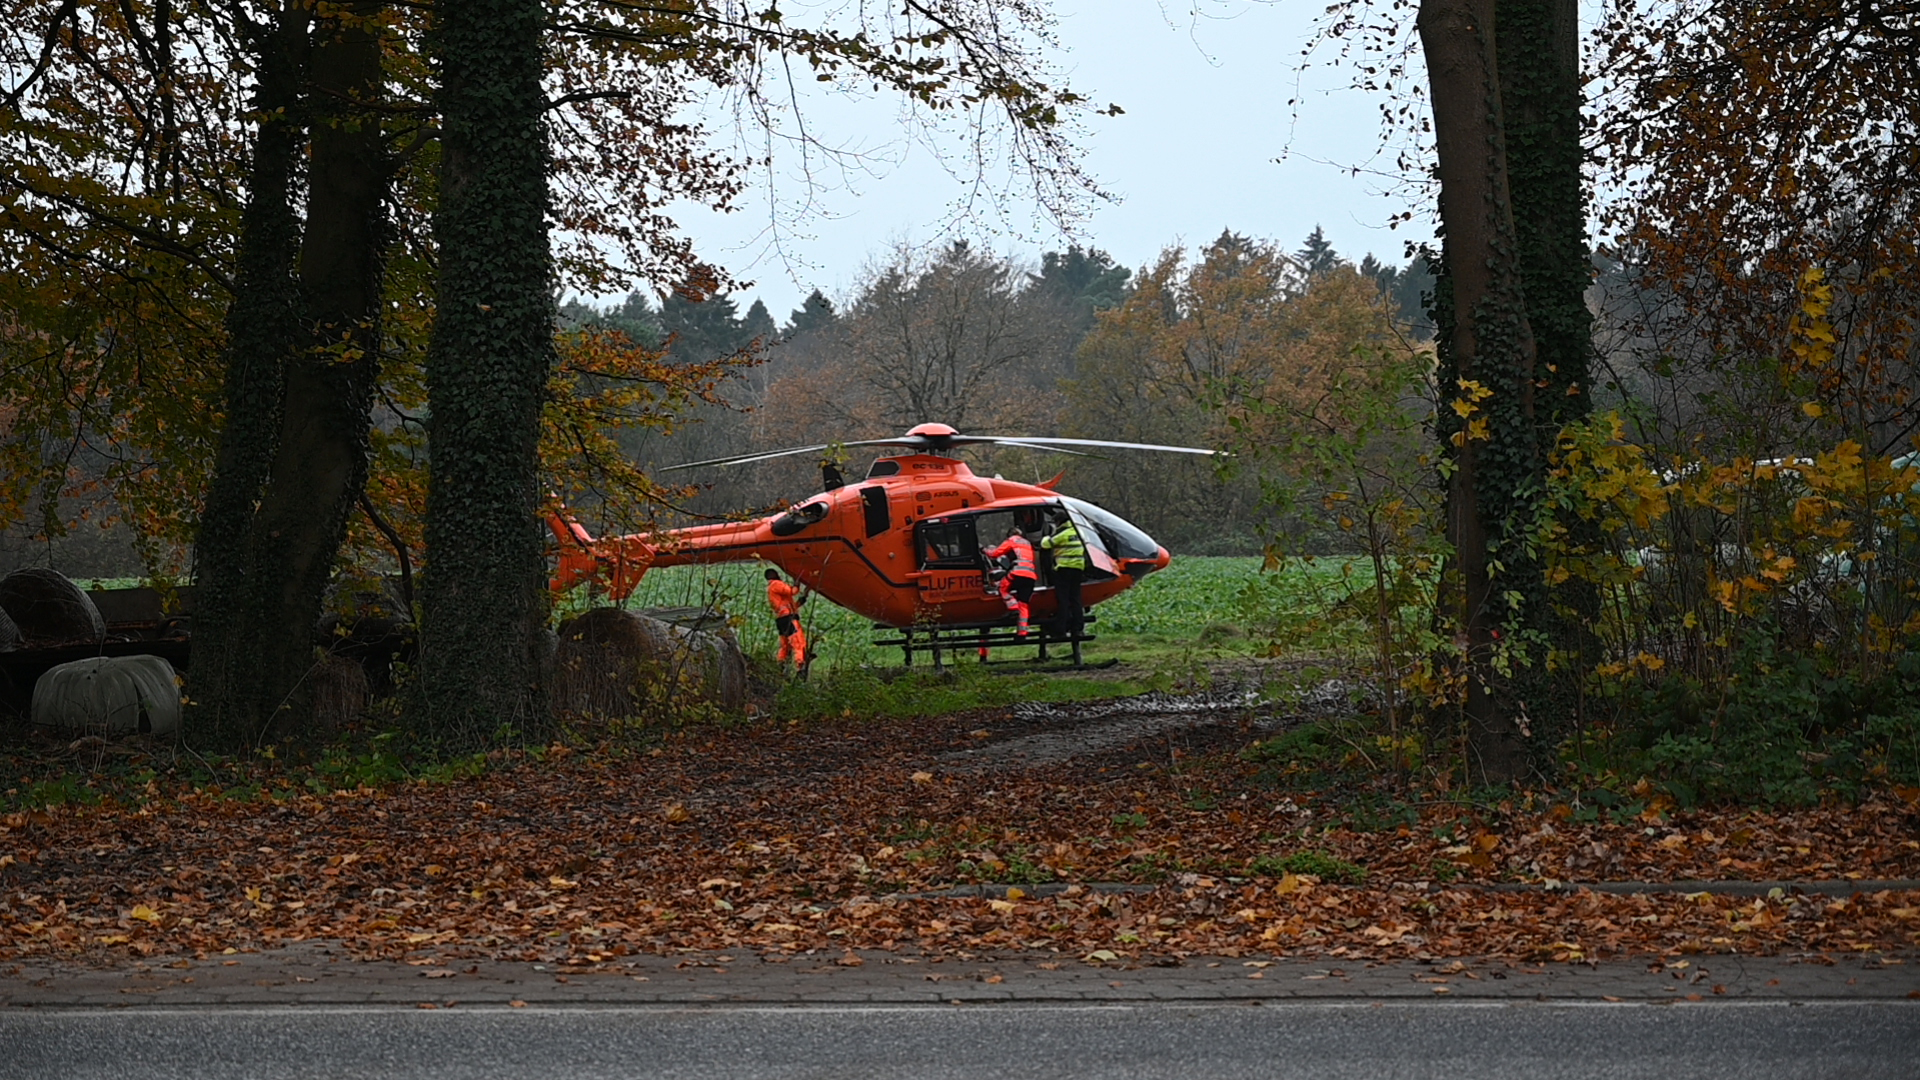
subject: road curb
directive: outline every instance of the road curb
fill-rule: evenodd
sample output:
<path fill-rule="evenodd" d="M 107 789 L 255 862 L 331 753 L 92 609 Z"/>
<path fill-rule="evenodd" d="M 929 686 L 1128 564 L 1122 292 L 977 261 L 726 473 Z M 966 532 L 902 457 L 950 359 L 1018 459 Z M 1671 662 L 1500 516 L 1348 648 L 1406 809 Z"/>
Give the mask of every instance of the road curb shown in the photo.
<path fill-rule="evenodd" d="M 1920 957 L 1807 954 L 1755 958 L 1730 954 L 1610 959 L 1591 963 L 1525 963 L 1480 959 L 1378 962 L 1317 958 L 1197 957 L 1146 963 L 1108 953 L 1084 957 L 1028 952 L 954 958 L 874 952 L 757 954 L 741 951 L 622 958 L 587 967 L 440 957 L 424 963 L 355 960 L 338 942 L 308 942 L 268 952 L 145 962 L 106 970 L 54 963 L 0 965 L 0 1009 L 199 1008 L 320 1005 L 425 1008 L 528 1005 L 633 1006 L 1189 1003 L 1261 1003 L 1293 1001 L 1669 1002 L 1910 1001 L 1920 1019 Z"/>

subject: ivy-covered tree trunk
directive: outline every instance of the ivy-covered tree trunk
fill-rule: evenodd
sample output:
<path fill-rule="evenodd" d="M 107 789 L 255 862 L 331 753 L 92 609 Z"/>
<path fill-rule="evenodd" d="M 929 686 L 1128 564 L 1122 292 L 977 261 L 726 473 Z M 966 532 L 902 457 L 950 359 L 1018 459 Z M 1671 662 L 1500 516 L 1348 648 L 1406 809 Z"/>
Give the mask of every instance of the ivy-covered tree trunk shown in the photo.
<path fill-rule="evenodd" d="M 279 433 L 280 406 L 286 361 L 301 347 L 303 307 L 296 269 L 301 233 L 296 205 L 305 140 L 298 116 L 308 21 L 305 10 L 289 4 L 257 42 L 258 82 L 253 105 L 261 118 L 248 175 L 234 296 L 228 310 L 224 389 L 225 419 L 194 551 L 196 602 L 186 738 L 200 745 L 226 748 L 246 744 L 260 736 L 262 702 L 269 693 L 260 682 L 262 638 L 255 614 L 269 606 L 278 583 L 256 571 L 249 549 L 254 511 L 272 469 Z"/>
<path fill-rule="evenodd" d="M 194 741 L 226 747 L 251 744 L 304 715 L 314 657 L 313 631 L 350 512 L 365 483 L 372 389 L 379 348 L 385 201 L 389 174 L 377 117 L 368 110 L 382 87 L 382 44 L 365 24 L 379 7 L 366 3 L 314 21 L 291 5 L 262 47 L 258 104 L 262 117 L 243 236 L 243 268 L 230 314 L 226 425 L 195 553 L 199 593 L 191 671 Z M 303 178 L 307 195 L 304 230 L 297 206 Z"/>
<path fill-rule="evenodd" d="M 423 586 L 419 670 L 424 733 L 451 748 L 484 744 L 504 729 L 535 735 L 549 724 L 543 672 L 546 595 L 542 537 L 539 532 L 537 447 L 543 399 L 554 361 L 551 263 L 546 222 L 548 152 L 541 81 L 544 7 L 538 0 L 447 0 L 438 6 L 431 47 L 440 69 L 441 191 L 434 227 L 440 257 L 435 321 L 428 354 L 430 480 L 426 527 L 428 565 Z"/>
<path fill-rule="evenodd" d="M 310 140 L 306 226 L 298 263 L 305 311 L 303 349 L 286 364 L 276 453 L 267 486 L 252 523 L 250 571 L 273 586 L 253 615 L 259 627 L 261 706 L 260 727 L 301 723 L 307 715 L 315 660 L 313 634 L 350 515 L 364 488 L 369 456 L 372 396 L 378 369 L 389 169 L 378 118 L 367 107 L 377 101 L 382 85 L 382 43 L 364 24 L 379 6 L 363 3 L 317 23 L 309 62 L 308 105 Z"/>
<path fill-rule="evenodd" d="M 1577 0 L 1497 0 L 1502 115 L 1517 246 L 1527 317 L 1536 344 L 1537 436 L 1542 452 L 1550 452 L 1563 428 L 1589 415 L 1593 320 L 1585 299 L 1592 269 L 1586 242 L 1586 202 L 1583 166 Z M 1598 648 L 1590 628 L 1600 613 L 1598 595 L 1590 582 L 1577 577 L 1553 586 L 1540 579 L 1527 597 L 1529 622 L 1543 631 L 1554 654 L 1551 673 L 1541 663 L 1529 670 L 1524 695 L 1548 735 L 1558 735 L 1578 715 L 1580 686 Z M 1575 544 L 1594 542 L 1594 524 L 1577 520 L 1563 523 Z"/>
<path fill-rule="evenodd" d="M 1582 176 L 1581 113 L 1577 0 L 1498 0 L 1496 12 L 1503 128 L 1516 237 L 1527 316 L 1537 348 L 1541 436 L 1550 444 L 1561 428 L 1588 415 L 1593 319 L 1585 301 L 1592 270 L 1587 246 L 1586 195 Z"/>
<path fill-rule="evenodd" d="M 1482 783 L 1509 783 L 1525 775 L 1528 765 L 1526 702 L 1515 699 L 1507 674 L 1515 650 L 1527 648 L 1525 599 L 1538 575 L 1524 548 L 1545 467 L 1536 414 L 1536 347 L 1525 306 L 1508 173 L 1497 56 L 1495 0 L 1422 0 L 1416 22 L 1429 72 L 1440 183 L 1443 279 L 1435 292 L 1441 386 L 1455 401 L 1440 411 L 1437 425 L 1449 463 L 1446 529 L 1453 551 L 1457 623 L 1465 654 L 1464 708 L 1471 774 Z"/>

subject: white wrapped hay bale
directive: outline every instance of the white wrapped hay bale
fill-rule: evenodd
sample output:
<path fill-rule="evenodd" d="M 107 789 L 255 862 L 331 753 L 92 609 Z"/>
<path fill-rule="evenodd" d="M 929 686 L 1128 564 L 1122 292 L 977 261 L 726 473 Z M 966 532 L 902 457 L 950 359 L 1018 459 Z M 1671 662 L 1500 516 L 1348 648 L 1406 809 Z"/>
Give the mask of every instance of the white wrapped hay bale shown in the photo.
<path fill-rule="evenodd" d="M 162 657 L 143 655 L 120 657 L 97 657 L 61 664 L 45 672 L 35 684 L 31 709 L 32 721 L 37 724 L 105 734 L 147 733 L 170 734 L 179 728 L 181 709 L 179 689 L 172 666 Z"/>

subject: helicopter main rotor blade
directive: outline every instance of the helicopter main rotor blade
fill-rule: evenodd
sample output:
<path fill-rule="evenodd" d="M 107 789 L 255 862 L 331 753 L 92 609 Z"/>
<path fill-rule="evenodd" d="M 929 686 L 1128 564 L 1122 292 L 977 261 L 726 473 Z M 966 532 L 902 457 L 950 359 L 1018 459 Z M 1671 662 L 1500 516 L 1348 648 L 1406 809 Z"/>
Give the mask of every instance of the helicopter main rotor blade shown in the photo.
<path fill-rule="evenodd" d="M 1225 456 L 1222 452 L 1210 449 L 1168 445 L 1071 438 L 1033 437 L 960 436 L 955 438 L 1003 443 L 1013 445 L 1055 448 L 1049 444 L 1062 444 L 1068 446 L 1084 446 L 1198 454 L 1213 456 Z"/>
<path fill-rule="evenodd" d="M 1090 447 L 1171 452 L 1219 456 L 1222 452 L 1204 448 L 1060 437 L 968 435 L 953 433 L 949 430 L 935 434 L 911 434 L 889 438 L 840 442 L 730 456 L 662 467 L 656 471 L 664 472 L 703 467 L 754 463 L 783 457 L 818 453 L 838 448 L 891 446 L 936 453 L 964 445 L 1001 445 L 1080 456 L 1098 456 L 1069 447 Z"/>
<path fill-rule="evenodd" d="M 662 472 L 702 467 L 754 463 L 783 457 L 822 452 L 836 448 L 896 446 L 938 452 L 953 446 L 975 444 L 999 444 L 1080 456 L 1089 456 L 1085 452 L 1047 445 L 1039 442 L 1013 438 L 956 435 L 944 437 L 908 436 L 883 439 L 850 441 L 731 456 L 661 467 L 657 471 Z"/>
<path fill-rule="evenodd" d="M 658 471 L 670 471 L 700 467 L 752 463 L 782 457 L 821 452 L 837 447 L 904 445 L 900 439 L 884 439 L 842 442 L 835 444 L 825 444 L 718 458 L 661 467 Z"/>
<path fill-rule="evenodd" d="M 1043 442 L 1020 438 L 988 436 L 953 436 L 944 441 L 944 445 L 952 446 L 965 445 L 1002 445 L 1079 456 L 1096 456 L 1086 452 L 1048 445 Z"/>

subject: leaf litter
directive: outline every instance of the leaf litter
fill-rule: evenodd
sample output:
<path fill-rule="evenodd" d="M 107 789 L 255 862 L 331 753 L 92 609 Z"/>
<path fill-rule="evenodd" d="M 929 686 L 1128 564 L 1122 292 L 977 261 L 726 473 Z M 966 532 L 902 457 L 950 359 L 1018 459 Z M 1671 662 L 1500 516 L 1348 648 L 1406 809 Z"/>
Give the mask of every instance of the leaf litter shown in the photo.
<path fill-rule="evenodd" d="M 1628 820 L 1584 822 L 1545 800 L 1483 808 L 1443 800 L 1409 807 L 1399 825 L 1369 832 L 1348 825 L 1334 797 L 1271 789 L 1236 752 L 1267 719 L 1227 700 L 1210 709 L 981 710 L 920 720 L 692 729 L 650 751 L 498 756 L 486 775 L 454 782 L 237 799 L 211 791 L 157 786 L 142 805 L 61 806 L 0 817 L 0 956 L 114 963 L 125 958 L 260 950 L 305 940 L 336 940 L 360 957 L 406 959 L 438 972 L 455 960 L 492 957 L 594 967 L 636 954 L 744 950 L 850 964 L 872 949 L 959 957 L 1039 951 L 1094 965 L 1176 961 L 1187 956 L 1329 958 L 1348 961 L 1469 956 L 1569 962 L 1636 954 L 1905 952 L 1920 944 L 1920 890 L 1817 896 L 1485 888 L 1528 883 L 1914 879 L 1920 874 L 1920 792 L 1891 790 L 1854 805 L 1791 811 L 1655 808 Z M 1364 868 L 1362 884 L 1339 884 L 1316 872 L 1260 873 L 1277 864 Z M 1006 885 L 953 896 L 955 884 Z"/>

